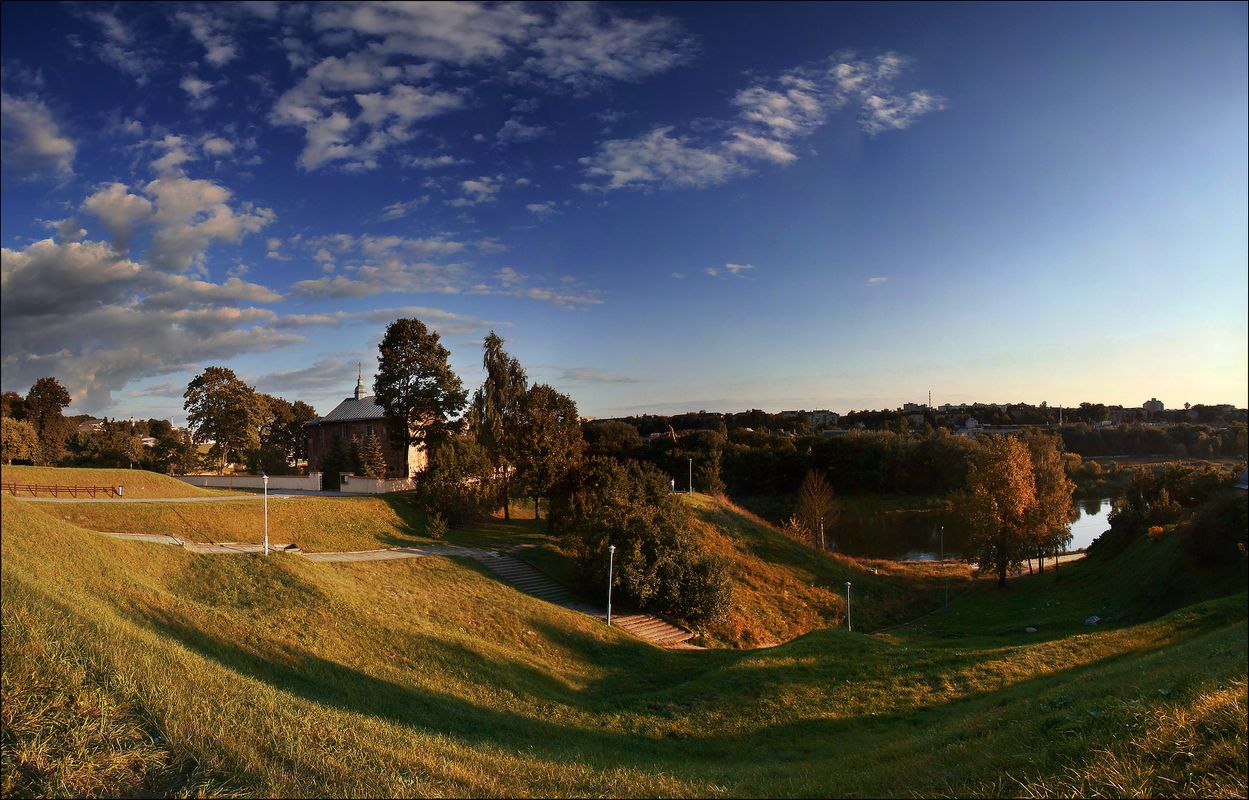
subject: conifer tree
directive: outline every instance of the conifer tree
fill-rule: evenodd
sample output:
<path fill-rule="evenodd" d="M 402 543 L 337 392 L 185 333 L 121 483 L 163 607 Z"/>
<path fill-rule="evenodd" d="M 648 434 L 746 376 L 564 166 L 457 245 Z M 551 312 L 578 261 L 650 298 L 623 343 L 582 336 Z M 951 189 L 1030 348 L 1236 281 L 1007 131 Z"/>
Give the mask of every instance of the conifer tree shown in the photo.
<path fill-rule="evenodd" d="M 375 434 L 369 434 L 365 438 L 360 448 L 360 459 L 363 476 L 374 479 L 381 479 L 385 477 L 386 469 L 386 464 L 381 442 Z"/>

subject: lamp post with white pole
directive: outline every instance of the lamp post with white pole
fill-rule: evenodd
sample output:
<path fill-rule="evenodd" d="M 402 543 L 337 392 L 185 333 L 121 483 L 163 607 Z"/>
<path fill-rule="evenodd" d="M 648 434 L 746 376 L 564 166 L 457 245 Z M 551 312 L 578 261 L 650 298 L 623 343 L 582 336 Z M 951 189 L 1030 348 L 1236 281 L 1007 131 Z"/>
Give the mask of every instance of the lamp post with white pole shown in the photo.
<path fill-rule="evenodd" d="M 611 626 L 611 607 L 612 585 L 612 575 L 613 569 L 615 545 L 609 545 L 609 572 L 607 610 L 607 625 Z"/>
<path fill-rule="evenodd" d="M 692 456 L 689 460 L 689 493 L 692 494 Z"/>
<path fill-rule="evenodd" d="M 851 618 L 851 597 L 850 593 L 851 587 L 851 582 L 847 581 L 845 584 L 846 590 L 846 619 L 848 632 L 852 631 Z"/>
<path fill-rule="evenodd" d="M 264 552 L 266 556 L 269 555 L 269 539 L 268 530 L 267 507 L 267 488 L 269 481 L 269 476 L 263 474 L 264 499 L 263 503 L 264 507 Z"/>

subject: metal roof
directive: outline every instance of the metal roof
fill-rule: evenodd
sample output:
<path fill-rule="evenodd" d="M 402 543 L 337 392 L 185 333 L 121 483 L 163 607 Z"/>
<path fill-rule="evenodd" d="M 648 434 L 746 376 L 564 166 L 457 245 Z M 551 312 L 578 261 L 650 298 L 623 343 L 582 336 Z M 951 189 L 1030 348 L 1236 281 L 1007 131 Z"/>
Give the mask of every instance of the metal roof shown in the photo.
<path fill-rule="evenodd" d="M 352 397 L 346 398 L 327 415 L 306 424 L 313 425 L 328 423 L 383 419 L 385 415 L 383 407 L 376 403 L 375 396 L 366 396 L 359 399 Z"/>

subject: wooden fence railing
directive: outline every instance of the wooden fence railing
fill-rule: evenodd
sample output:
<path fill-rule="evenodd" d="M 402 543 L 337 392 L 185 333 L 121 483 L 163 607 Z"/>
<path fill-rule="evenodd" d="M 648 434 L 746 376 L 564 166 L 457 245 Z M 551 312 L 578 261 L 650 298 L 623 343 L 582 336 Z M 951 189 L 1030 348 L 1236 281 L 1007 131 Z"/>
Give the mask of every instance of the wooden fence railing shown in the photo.
<path fill-rule="evenodd" d="M 49 493 L 54 497 L 58 497 L 62 494 L 67 494 L 73 497 L 77 497 L 81 494 L 94 498 L 101 495 L 103 496 L 118 497 L 122 496 L 122 487 L 108 486 L 78 486 L 27 484 L 12 482 L 2 482 L 0 486 L 0 491 L 8 491 L 11 495 L 15 496 L 20 492 L 24 493 L 28 492 L 34 497 L 40 492 Z"/>

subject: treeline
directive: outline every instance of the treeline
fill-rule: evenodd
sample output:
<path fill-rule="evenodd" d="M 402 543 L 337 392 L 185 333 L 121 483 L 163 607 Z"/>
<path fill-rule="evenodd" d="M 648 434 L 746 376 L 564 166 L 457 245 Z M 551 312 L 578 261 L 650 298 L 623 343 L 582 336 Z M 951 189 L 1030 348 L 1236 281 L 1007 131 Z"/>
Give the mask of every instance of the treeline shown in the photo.
<path fill-rule="evenodd" d="M 647 461 L 659 467 L 680 488 L 688 488 L 691 466 L 695 491 L 725 492 L 733 496 L 788 494 L 796 492 L 808 471 L 815 469 L 825 473 L 834 491 L 841 493 L 947 493 L 963 487 L 975 441 L 938 429 L 926 437 L 882 431 L 853 431 L 829 439 L 817 436 L 790 437 L 758 431 L 733 431 L 726 435 L 708 429 L 645 444 L 634 427 L 622 421 L 589 422 L 583 426 L 589 450 L 596 454 Z"/>
<path fill-rule="evenodd" d="M 636 427 L 621 420 L 585 422 L 583 429 L 590 453 L 649 461 L 665 472 L 678 488 L 689 488 L 691 465 L 695 490 L 724 491 L 733 496 L 794 494 L 810 469 L 823 471 L 834 490 L 840 493 L 878 493 L 947 494 L 963 487 L 976 439 L 952 435 L 940 427 L 925 435 L 882 431 L 849 431 L 833 437 L 784 435 L 760 431 L 730 431 L 700 430 L 644 441 Z M 1244 458 L 1249 449 L 1243 424 L 1220 429 L 1188 424 L 1162 428 L 1135 424 L 1103 429 L 1079 424 L 1049 431 L 1061 434 L 1063 450 L 1074 456 L 1167 454 L 1176 456 Z M 1072 479 L 1097 478 L 1090 465 L 1069 457 Z"/>
<path fill-rule="evenodd" d="M 132 420 L 104 419 L 93 430 L 78 431 L 80 423 L 92 419 L 85 416 L 66 416 L 64 412 L 73 402 L 70 393 L 54 376 L 39 378 L 24 397 L 13 391 L 4 392 L 0 409 L 0 461 L 45 466 L 133 467 L 168 473 L 185 473 L 203 469 L 222 469 L 230 462 L 270 474 L 292 474 L 307 455 L 303 424 L 317 417 L 311 405 L 258 392 L 224 367 L 209 367 L 189 383 L 185 396 L 190 430 L 180 430 L 164 419 Z"/>
<path fill-rule="evenodd" d="M 1182 423 L 1163 427 L 1134 424 L 1109 427 L 1094 427 L 1084 424 L 1063 426 L 1060 431 L 1066 449 L 1084 457 L 1120 455 L 1170 455 L 1180 457 L 1205 458 L 1223 457 L 1244 458 L 1249 450 L 1249 429 L 1242 421 L 1217 428 L 1206 425 Z"/>

